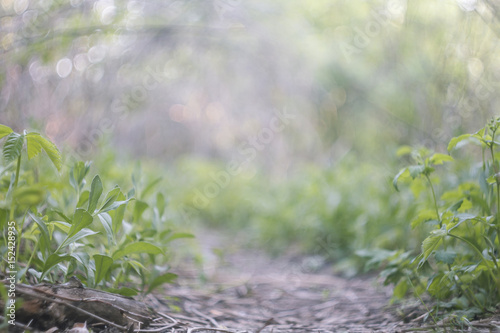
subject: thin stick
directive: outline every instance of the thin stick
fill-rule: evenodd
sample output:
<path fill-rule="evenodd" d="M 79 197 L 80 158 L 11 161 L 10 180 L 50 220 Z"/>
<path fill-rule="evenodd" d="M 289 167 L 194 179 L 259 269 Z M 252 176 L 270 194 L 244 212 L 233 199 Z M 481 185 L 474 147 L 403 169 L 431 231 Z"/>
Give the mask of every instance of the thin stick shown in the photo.
<path fill-rule="evenodd" d="M 275 323 L 274 318 L 271 318 L 267 320 L 255 333 L 259 333 L 266 327 L 274 323 Z"/>
<path fill-rule="evenodd" d="M 235 331 L 230 330 L 226 329 L 216 328 L 196 327 L 192 327 L 194 328 L 188 328 L 187 332 L 185 333 L 190 333 L 198 331 L 210 331 L 219 332 L 234 333 Z"/>
<path fill-rule="evenodd" d="M 215 327 L 220 327 L 220 326 L 217 321 L 213 318 L 200 312 L 200 311 L 194 308 L 191 308 L 190 310 L 197 315 L 198 315 L 206 319 L 212 323 Z"/>

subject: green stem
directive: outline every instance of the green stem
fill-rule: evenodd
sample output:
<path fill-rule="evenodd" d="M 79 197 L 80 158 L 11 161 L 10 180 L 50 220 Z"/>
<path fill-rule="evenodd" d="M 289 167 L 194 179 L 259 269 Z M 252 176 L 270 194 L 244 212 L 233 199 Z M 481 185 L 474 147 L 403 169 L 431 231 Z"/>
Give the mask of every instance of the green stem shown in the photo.
<path fill-rule="evenodd" d="M 493 259 L 493 263 L 494 263 L 497 270 L 500 271 L 500 267 L 498 265 L 498 261 L 497 257 L 494 253 L 490 252 L 489 254 Z M 494 251 L 495 247 L 494 243 L 485 235 L 483 235 L 484 240 L 487 242 L 492 251 Z M 499 281 L 500 283 L 500 280 Z"/>
<path fill-rule="evenodd" d="M 485 263 L 492 278 L 497 284 L 499 282 L 498 277 L 494 274 L 492 268 L 491 270 L 490 264 L 486 258 L 484 257 L 482 253 L 473 243 L 466 239 L 462 237 L 448 233 L 448 235 L 452 237 L 462 241 L 469 245 L 480 257 L 484 263 Z"/>
<path fill-rule="evenodd" d="M 497 237 L 499 245 L 498 251 L 500 252 L 500 183 L 497 179 L 496 190 L 497 188 L 497 206 L 496 219 L 495 223 L 496 225 Z"/>
<path fill-rule="evenodd" d="M 421 297 L 416 290 L 416 289 L 409 275 L 406 275 L 406 277 L 409 283 L 412 287 L 415 295 L 419 300 L 431 317 L 435 324 L 437 324 L 437 321 L 432 312 L 427 306 Z M 446 332 L 446 327 L 445 330 Z"/>
<path fill-rule="evenodd" d="M 486 311 L 484 307 L 479 301 L 472 291 L 471 291 L 469 287 L 468 289 L 458 275 L 455 275 L 455 278 L 458 280 L 456 284 L 460 289 L 464 295 L 469 301 L 471 303 L 482 310 L 482 311 Z"/>
<path fill-rule="evenodd" d="M 440 216 L 435 193 L 434 188 L 429 176 L 427 175 L 425 175 L 426 178 L 430 186 L 432 193 L 434 204 L 435 209 L 437 218 L 439 222 L 440 227 L 442 227 L 442 221 Z"/>
<path fill-rule="evenodd" d="M 493 169 L 495 173 L 496 185 L 496 191 L 497 189 L 496 198 L 497 199 L 496 206 L 496 217 L 495 221 L 498 243 L 499 241 L 499 248 L 500 246 L 500 181 L 499 177 L 500 177 L 496 162 L 494 150 L 494 144 L 495 140 L 496 128 L 492 131 L 492 137 L 491 142 L 489 145 L 490 151 L 492 158 Z"/>
<path fill-rule="evenodd" d="M 122 274 L 125 269 L 122 263 L 122 265 L 121 269 L 122 268 L 119 272 L 113 284 L 113 288 L 118 288 L 119 282 L 121 278 Z"/>
<path fill-rule="evenodd" d="M 37 241 L 33 249 L 30 257 L 26 265 L 28 267 L 29 267 L 36 252 L 38 248 L 39 242 Z M 19 282 L 22 283 L 23 283 L 26 276 L 27 270 L 23 273 L 23 275 L 19 277 Z"/>
<path fill-rule="evenodd" d="M 21 160 L 21 154 L 19 154 L 17 162 L 16 171 L 16 175 L 14 184 L 14 188 L 16 188 L 18 184 L 20 172 Z"/>
<path fill-rule="evenodd" d="M 486 170 L 486 165 L 485 154 L 485 150 L 483 146 L 482 147 L 481 151 L 482 153 L 482 163 L 483 161 L 482 166 L 483 172 L 487 171 Z"/>
<path fill-rule="evenodd" d="M 14 191 L 17 187 L 19 179 L 21 162 L 21 154 L 19 154 L 17 161 L 16 174 L 14 183 L 13 188 L 12 190 Z M 14 219 L 14 215 L 15 203 L 13 197 L 11 203 L 10 212 L 9 221 L 13 221 Z"/>

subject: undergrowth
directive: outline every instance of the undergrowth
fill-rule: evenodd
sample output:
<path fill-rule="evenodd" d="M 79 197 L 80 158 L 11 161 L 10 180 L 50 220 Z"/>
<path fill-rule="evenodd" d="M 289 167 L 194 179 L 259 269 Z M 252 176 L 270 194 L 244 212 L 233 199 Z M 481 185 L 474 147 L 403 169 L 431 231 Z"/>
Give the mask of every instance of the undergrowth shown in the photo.
<path fill-rule="evenodd" d="M 0 240 L 0 253 L 4 259 L 0 264 L 0 273 L 5 277 L 15 276 L 16 281 L 33 283 L 46 282 L 63 283 L 73 276 L 77 277 L 87 286 L 106 290 L 129 296 L 141 293 L 148 293 L 164 283 L 173 281 L 177 276 L 169 271 L 169 262 L 171 258 L 171 241 L 180 238 L 192 238 L 192 234 L 176 232 L 168 217 L 168 207 L 165 195 L 158 189 L 163 177 L 151 177 L 142 173 L 139 163 L 131 174 L 132 187 L 125 191 L 116 183 L 123 183 L 124 179 L 103 177 L 93 171 L 92 162 L 64 160 L 59 150 L 52 142 L 35 132 L 16 133 L 6 125 L 0 125 L 0 139 L 3 138 L 2 161 L 0 168 L 0 226 L 2 233 Z M 6 289 L 2 288 L 2 298 L 7 299 Z M 44 151 L 48 159 L 36 156 Z M 103 170 L 105 175 L 109 175 L 108 170 Z"/>
<path fill-rule="evenodd" d="M 6 137 L 3 147 L 3 164 L 0 170 L 0 225 L 3 231 L 0 246 L 4 259 L 9 251 L 9 222 L 15 221 L 15 242 L 16 264 L 10 268 L 8 260 L 1 263 L 3 275 L 15 269 L 18 281 L 38 282 L 42 281 L 63 282 L 75 274 L 87 285 L 130 295 L 150 292 L 163 283 L 176 278 L 168 269 L 171 256 L 169 241 L 192 235 L 173 231 L 194 225 L 243 233 L 247 237 L 237 242 L 267 249 L 276 255 L 293 247 L 301 253 L 319 254 L 345 271 L 357 272 L 363 265 L 368 269 L 378 269 L 387 284 L 394 284 L 394 301 L 412 294 L 423 300 L 429 299 L 427 318 L 435 318 L 445 313 L 463 324 L 481 314 L 495 311 L 500 301 L 500 274 L 498 260 L 500 244 L 500 156 L 498 136 L 500 120 L 494 119 L 476 133 L 462 135 L 452 139 L 448 147 L 449 154 L 433 152 L 424 148 L 401 147 L 396 154 L 407 164 L 392 180 L 387 171 L 393 167 L 390 161 L 384 166 L 361 160 L 353 152 L 329 168 L 307 165 L 298 166 L 279 181 L 260 169 L 244 168 L 232 175 L 224 164 L 200 159 L 184 159 L 169 167 L 156 166 L 147 171 L 118 161 L 106 151 L 96 158 L 97 167 L 89 162 L 64 161 L 55 145 L 36 133 L 16 134 L 9 127 L 0 126 L 0 137 Z M 42 151 L 47 153 L 48 159 L 36 157 Z"/>
<path fill-rule="evenodd" d="M 408 222 L 414 231 L 424 230 L 428 233 L 421 245 L 421 250 L 418 254 L 413 251 L 376 251 L 371 254 L 364 250 L 361 254 L 369 258 L 368 265 L 384 268 L 381 273 L 387 283 L 395 284 L 394 299 L 400 299 L 410 293 L 420 298 L 425 292 L 433 300 L 426 316 L 433 318 L 444 314 L 463 324 L 481 314 L 493 313 L 500 302 L 500 271 L 499 267 L 500 233 L 500 157 L 498 135 L 500 124 L 500 117 L 492 120 L 484 127 L 472 134 L 465 134 L 451 139 L 448 146 L 449 154 L 433 153 L 424 148 L 418 149 L 403 146 L 399 151 L 401 156 L 407 156 L 413 161 L 411 165 L 402 169 L 394 179 L 394 185 L 397 190 L 400 183 L 408 184 L 416 200 L 425 195 L 428 199 L 420 201 L 420 209 Z M 446 163 L 448 168 L 437 171 L 437 167 Z M 470 145 L 474 145 L 476 149 L 466 149 Z"/>

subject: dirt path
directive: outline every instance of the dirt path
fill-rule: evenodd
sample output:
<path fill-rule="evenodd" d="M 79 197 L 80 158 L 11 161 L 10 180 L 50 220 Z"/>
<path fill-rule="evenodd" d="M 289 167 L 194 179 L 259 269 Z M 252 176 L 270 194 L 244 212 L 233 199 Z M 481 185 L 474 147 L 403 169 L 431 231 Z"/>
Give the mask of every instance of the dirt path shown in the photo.
<path fill-rule="evenodd" d="M 121 331 L 151 333 L 189 333 L 222 332 L 226 333 L 349 332 L 500 332 L 500 311 L 486 319 L 473 322 L 458 328 L 450 322 L 442 323 L 423 322 L 425 307 L 416 302 L 408 304 L 404 307 L 390 305 L 391 289 L 376 283 L 375 277 L 359 277 L 348 279 L 337 275 L 319 257 L 289 256 L 272 258 L 263 251 L 246 249 L 236 245 L 235 238 L 203 231 L 198 238 L 202 248 L 203 261 L 183 260 L 179 265 L 175 265 L 179 278 L 176 284 L 167 285 L 164 290 L 148 295 L 144 300 L 150 308 L 141 302 L 96 290 L 84 288 L 77 278 L 63 285 L 17 285 L 18 292 L 25 297 L 29 306 L 19 309 L 19 319 L 24 310 L 23 324 L 12 328 L 12 332 L 22 332 L 26 329 L 36 328 L 59 333 L 57 326 L 63 323 L 68 327 L 90 323 L 90 327 L 97 332 L 114 333 Z M 76 333 L 73 329 L 63 332 Z M 195 263 L 203 262 L 202 268 Z M 80 333 L 89 333 L 84 328 Z"/>
<path fill-rule="evenodd" d="M 425 310 L 417 303 L 406 307 L 405 315 L 401 315 L 401 308 L 389 305 L 392 290 L 377 283 L 374 277 L 359 277 L 348 279 L 336 275 L 315 257 L 303 258 L 283 257 L 274 259 L 260 250 L 244 250 L 235 245 L 234 239 L 211 233 L 200 233 L 204 256 L 203 275 L 204 283 L 200 283 L 200 269 L 193 269 L 191 264 L 187 264 L 179 271 L 180 277 L 177 285 L 166 287 L 165 296 L 156 295 L 149 298 L 150 303 L 156 308 L 178 319 L 187 321 L 192 326 L 221 328 L 223 332 L 254 333 L 308 332 L 326 333 L 331 332 L 406 332 L 417 331 L 432 332 L 436 330 L 421 328 L 432 323 L 424 323 L 418 318 Z M 480 322 L 475 328 L 453 329 L 447 332 L 500 332 L 492 328 L 490 318 L 482 330 Z M 191 332 L 213 332 L 217 330 L 196 329 Z M 217 256 L 213 252 L 225 254 Z"/>
<path fill-rule="evenodd" d="M 224 327 L 245 332 L 367 332 L 395 332 L 404 325 L 401 319 L 396 313 L 395 308 L 388 305 L 391 293 L 390 289 L 377 286 L 373 278 L 358 278 L 348 279 L 337 276 L 323 266 L 317 257 L 295 258 L 288 257 L 273 259 L 263 252 L 254 250 L 242 250 L 226 237 L 204 232 L 201 241 L 205 256 L 204 261 L 203 273 L 206 283 L 200 284 L 200 269 L 190 269 L 188 264 L 181 272 L 178 286 L 167 287 L 168 300 L 163 300 L 157 296 L 155 301 L 163 305 L 168 313 L 181 309 L 183 313 L 191 314 L 191 319 L 200 318 L 216 327 Z M 225 254 L 217 257 L 214 252 Z M 220 244 L 231 244 L 224 247 Z"/>

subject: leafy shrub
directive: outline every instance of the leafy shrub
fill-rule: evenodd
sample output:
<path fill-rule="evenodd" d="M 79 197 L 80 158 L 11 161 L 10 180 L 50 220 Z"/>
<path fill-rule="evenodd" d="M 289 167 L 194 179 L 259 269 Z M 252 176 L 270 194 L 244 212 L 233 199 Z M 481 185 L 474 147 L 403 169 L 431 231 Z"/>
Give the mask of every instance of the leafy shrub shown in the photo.
<path fill-rule="evenodd" d="M 492 310 L 500 301 L 500 273 L 498 256 L 500 247 L 500 160 L 498 133 L 500 126 L 500 117 L 490 121 L 486 126 L 475 133 L 462 135 L 451 139 L 447 149 L 450 153 L 470 143 L 480 146 L 480 162 L 471 167 L 467 156 L 459 156 L 455 159 L 449 155 L 437 153 L 433 154 L 425 149 L 414 150 L 404 147 L 401 152 L 411 155 L 414 164 L 404 168 L 394 177 L 394 186 L 398 189 L 398 182 L 407 182 L 418 183 L 419 192 L 423 192 L 422 182 L 427 183 L 431 199 L 412 219 L 411 225 L 414 230 L 425 228 L 431 229 L 423 241 L 420 254 L 415 257 L 408 252 L 386 253 L 372 258 L 372 263 L 384 263 L 385 269 L 382 273 L 388 283 L 396 284 L 394 294 L 395 298 L 402 298 L 411 288 L 418 295 L 426 292 L 436 300 L 434 312 L 441 308 L 455 310 L 464 319 L 473 317 L 477 314 Z M 446 162 L 452 165 L 454 173 L 433 177 L 437 166 Z M 434 185 L 441 177 L 443 181 L 444 193 L 439 197 Z M 469 155 L 475 156 L 472 150 Z"/>
<path fill-rule="evenodd" d="M 176 276 L 168 271 L 169 253 L 168 243 L 174 239 L 193 236 L 183 233 L 176 233 L 171 229 L 166 217 L 168 208 L 164 194 L 154 191 L 162 178 L 155 178 L 143 184 L 144 176 L 139 167 L 132 174 L 132 189 L 125 192 L 117 185 L 112 185 L 117 179 L 104 179 L 99 175 L 91 176 L 91 163 L 77 161 L 69 168 L 63 164 L 60 152 L 53 143 L 34 132 L 19 134 L 0 124 L 0 138 L 7 137 L 3 146 L 3 165 L 0 170 L 0 227 L 4 230 L 14 225 L 15 247 L 10 246 L 6 231 L 0 239 L 0 252 L 5 259 L 9 250 L 16 252 L 15 264 L 4 261 L 0 264 L 2 272 L 17 271 L 17 280 L 63 282 L 76 275 L 86 285 L 92 287 L 97 286 L 126 295 L 133 295 L 140 291 L 149 292 L 163 283 L 172 281 Z M 34 164 L 32 159 L 43 150 L 49 158 L 53 167 L 38 159 Z M 24 154 L 29 158 L 26 162 L 22 162 Z"/>
<path fill-rule="evenodd" d="M 277 254 L 293 247 L 302 252 L 320 254 L 335 262 L 356 260 L 353 252 L 362 248 L 383 248 L 391 250 L 414 247 L 423 239 L 409 239 L 405 236 L 412 230 L 406 222 L 416 211 L 416 206 L 410 198 L 412 193 L 397 194 L 392 187 L 391 176 L 387 170 L 373 163 L 361 162 L 355 154 L 351 154 L 327 170 L 315 165 L 298 165 L 286 178 L 278 180 L 263 170 L 252 173 L 248 169 L 233 177 L 227 185 L 219 187 L 218 192 L 203 205 L 197 205 L 200 201 L 200 195 L 208 184 L 214 183 L 214 175 L 225 169 L 223 164 L 195 159 L 185 160 L 172 171 L 169 191 L 175 194 L 171 202 L 172 207 L 189 221 L 236 232 L 243 230 L 249 245 L 267 248 L 272 253 Z"/>

